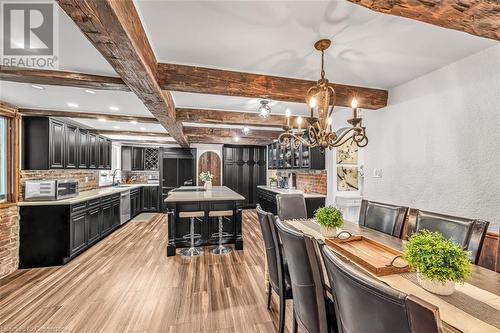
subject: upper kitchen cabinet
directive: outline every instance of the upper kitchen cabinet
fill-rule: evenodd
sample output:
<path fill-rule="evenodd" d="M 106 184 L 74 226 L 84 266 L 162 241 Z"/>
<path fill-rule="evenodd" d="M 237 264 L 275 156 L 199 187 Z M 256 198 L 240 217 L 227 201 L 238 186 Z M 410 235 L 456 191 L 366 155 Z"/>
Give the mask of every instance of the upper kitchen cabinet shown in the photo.
<path fill-rule="evenodd" d="M 122 170 L 127 171 L 159 171 L 159 152 L 158 148 L 149 148 L 134 146 L 122 146 L 121 152 L 122 156 Z"/>
<path fill-rule="evenodd" d="M 310 148 L 304 145 L 300 145 L 297 149 L 289 146 L 283 147 L 277 142 L 268 145 L 268 169 L 300 169 L 321 170 L 325 170 L 325 154 L 318 147 Z"/>
<path fill-rule="evenodd" d="M 56 119 L 44 117 L 23 117 L 22 126 L 22 161 L 23 169 L 28 170 L 69 169 L 110 169 L 111 153 L 111 141 L 106 138 L 79 128 L 71 124 L 60 121 Z"/>

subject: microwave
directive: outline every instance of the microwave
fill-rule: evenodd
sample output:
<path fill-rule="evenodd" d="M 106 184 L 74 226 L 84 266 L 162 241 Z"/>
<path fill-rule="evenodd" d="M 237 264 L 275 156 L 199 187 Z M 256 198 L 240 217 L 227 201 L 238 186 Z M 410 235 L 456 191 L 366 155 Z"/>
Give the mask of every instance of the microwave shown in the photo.
<path fill-rule="evenodd" d="M 61 200 L 78 196 L 79 192 L 79 184 L 78 180 L 72 179 L 66 180 L 27 180 L 25 183 L 25 194 L 24 196 L 26 201 L 50 201 Z"/>

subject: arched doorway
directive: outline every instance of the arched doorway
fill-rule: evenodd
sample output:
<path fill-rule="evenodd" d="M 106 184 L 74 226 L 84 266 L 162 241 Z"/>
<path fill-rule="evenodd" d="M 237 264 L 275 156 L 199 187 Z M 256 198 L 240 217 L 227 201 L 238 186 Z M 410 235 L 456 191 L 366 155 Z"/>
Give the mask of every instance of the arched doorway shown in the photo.
<path fill-rule="evenodd" d="M 213 186 L 221 186 L 221 177 L 220 179 L 221 171 L 221 162 L 220 158 L 218 154 L 214 152 L 204 152 L 200 157 L 198 163 L 198 177 L 201 172 L 208 171 L 214 175 L 212 182 Z"/>

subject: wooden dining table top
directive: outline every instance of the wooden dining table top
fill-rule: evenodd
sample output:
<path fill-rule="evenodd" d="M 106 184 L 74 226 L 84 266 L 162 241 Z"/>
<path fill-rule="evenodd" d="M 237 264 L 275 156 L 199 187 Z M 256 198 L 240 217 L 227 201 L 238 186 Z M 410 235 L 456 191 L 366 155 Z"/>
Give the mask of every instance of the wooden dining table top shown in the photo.
<path fill-rule="evenodd" d="M 398 238 L 360 225 L 356 223 L 349 222 L 345 222 L 339 231 L 347 231 L 353 235 L 357 235 L 372 239 L 373 240 L 399 251 L 403 251 L 404 247 L 404 241 Z M 472 265 L 471 274 L 470 279 L 467 279 L 466 283 L 495 295 L 500 296 L 500 273 L 495 272 L 476 265 Z M 300 220 L 284 221 L 289 225 L 315 238 L 322 238 L 320 228 L 318 224 L 312 222 L 315 220 L 309 219 L 304 220 Z M 451 325 L 443 320 L 443 326 L 444 332 L 463 332 L 452 325 Z M 355 263 L 351 263 L 358 267 Z"/>

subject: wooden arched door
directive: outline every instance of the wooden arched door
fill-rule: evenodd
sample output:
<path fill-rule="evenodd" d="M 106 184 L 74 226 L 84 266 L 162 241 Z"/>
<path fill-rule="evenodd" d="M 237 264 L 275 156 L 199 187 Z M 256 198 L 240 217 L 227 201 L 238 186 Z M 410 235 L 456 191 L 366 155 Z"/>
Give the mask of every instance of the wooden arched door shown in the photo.
<path fill-rule="evenodd" d="M 201 172 L 208 171 L 214 175 L 214 177 L 212 180 L 212 186 L 221 186 L 221 177 L 220 179 L 221 171 L 221 160 L 218 154 L 214 152 L 204 152 L 200 157 L 198 163 L 198 177 Z M 198 180 L 201 186 L 202 185 L 200 181 Z"/>

